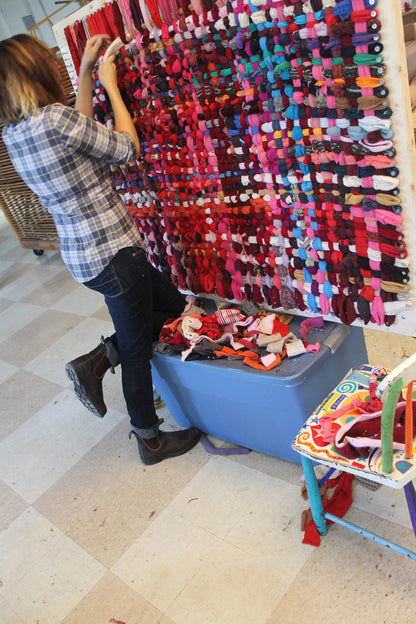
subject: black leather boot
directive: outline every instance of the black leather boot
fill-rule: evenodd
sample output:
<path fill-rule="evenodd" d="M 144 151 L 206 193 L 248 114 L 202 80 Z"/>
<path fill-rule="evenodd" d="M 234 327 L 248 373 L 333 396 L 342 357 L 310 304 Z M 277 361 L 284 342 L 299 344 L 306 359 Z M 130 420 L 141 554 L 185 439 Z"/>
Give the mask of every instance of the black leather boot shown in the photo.
<path fill-rule="evenodd" d="M 69 379 L 74 385 L 74 391 L 77 397 L 84 405 L 88 409 L 98 417 L 104 417 L 107 410 L 104 400 L 103 395 L 102 381 L 106 371 L 109 369 L 114 373 L 114 368 L 118 363 L 118 354 L 113 344 L 101 337 L 101 342 L 97 347 L 87 354 L 81 356 L 67 363 L 65 367 L 66 374 Z"/>
<path fill-rule="evenodd" d="M 130 440 L 133 434 L 137 441 L 139 453 L 142 463 L 146 465 L 152 465 L 168 458 L 179 456 L 191 450 L 198 442 L 200 438 L 200 432 L 195 428 L 191 427 L 183 430 L 169 432 L 159 431 L 156 437 L 149 440 L 141 438 L 135 431 L 131 430 L 129 434 Z M 162 424 L 163 419 L 159 419 L 158 425 Z"/>

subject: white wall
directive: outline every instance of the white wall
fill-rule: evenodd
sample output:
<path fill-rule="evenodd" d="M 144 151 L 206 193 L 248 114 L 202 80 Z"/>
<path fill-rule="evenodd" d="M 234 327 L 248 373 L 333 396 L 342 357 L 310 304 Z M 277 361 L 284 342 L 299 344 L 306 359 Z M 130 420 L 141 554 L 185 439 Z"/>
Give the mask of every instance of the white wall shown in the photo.
<path fill-rule="evenodd" d="M 82 4 L 80 1 L 75 1 L 68 5 L 56 4 L 54 0 L 0 0 L 0 40 L 19 33 L 30 32 L 25 26 L 22 17 L 32 15 L 36 24 L 58 9 L 62 9 L 51 18 L 53 24 L 58 22 L 71 13 L 79 9 Z M 40 27 L 37 33 L 39 38 L 52 47 L 56 45 L 56 41 L 50 25 L 47 23 Z"/>

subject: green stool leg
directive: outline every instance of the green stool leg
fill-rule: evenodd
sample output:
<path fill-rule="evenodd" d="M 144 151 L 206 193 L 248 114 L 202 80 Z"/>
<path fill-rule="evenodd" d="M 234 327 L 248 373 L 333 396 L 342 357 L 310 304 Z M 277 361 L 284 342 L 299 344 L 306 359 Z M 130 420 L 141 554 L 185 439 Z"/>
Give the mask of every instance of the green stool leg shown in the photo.
<path fill-rule="evenodd" d="M 385 473 L 392 473 L 393 443 L 393 436 L 394 420 L 397 402 L 400 396 L 403 385 L 403 381 L 400 377 L 392 385 L 387 398 L 383 404 L 382 410 L 381 427 L 382 460 L 382 468 Z"/>
<path fill-rule="evenodd" d="M 301 456 L 302 464 L 304 472 L 306 486 L 312 514 L 315 525 L 319 534 L 324 535 L 327 533 L 327 525 L 325 519 L 324 511 L 318 483 L 316 477 L 312 461 L 308 458 L 302 455 Z"/>

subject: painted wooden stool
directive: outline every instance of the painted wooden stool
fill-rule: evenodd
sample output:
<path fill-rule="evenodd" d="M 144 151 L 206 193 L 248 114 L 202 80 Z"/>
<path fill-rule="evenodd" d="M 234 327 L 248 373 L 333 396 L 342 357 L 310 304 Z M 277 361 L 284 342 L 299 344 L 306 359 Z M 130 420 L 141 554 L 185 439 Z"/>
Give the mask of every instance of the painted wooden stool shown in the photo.
<path fill-rule="evenodd" d="M 324 400 L 306 422 L 294 440 L 292 448 L 301 454 L 307 490 L 314 522 L 319 534 L 327 534 L 327 520 L 339 524 L 411 558 L 416 560 L 416 553 L 334 515 L 324 510 L 314 469 L 314 463 L 326 465 L 332 470 L 344 471 L 371 481 L 397 489 L 404 488 L 407 503 L 413 528 L 416 536 L 416 494 L 412 480 L 416 478 L 416 426 L 416 400 L 412 400 L 412 385 L 416 375 L 416 353 L 390 372 L 367 364 L 348 374 Z"/>

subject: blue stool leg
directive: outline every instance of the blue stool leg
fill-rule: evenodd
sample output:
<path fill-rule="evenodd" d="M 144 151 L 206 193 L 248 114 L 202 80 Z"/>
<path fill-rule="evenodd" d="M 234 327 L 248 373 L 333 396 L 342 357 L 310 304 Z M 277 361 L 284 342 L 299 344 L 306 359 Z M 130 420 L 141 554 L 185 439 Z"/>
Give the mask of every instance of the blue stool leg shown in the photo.
<path fill-rule="evenodd" d="M 325 519 L 321 496 L 320 495 L 319 486 L 316 477 L 312 461 L 308 458 L 302 455 L 301 456 L 302 464 L 304 472 L 306 488 L 307 488 L 308 496 L 311 507 L 312 516 L 318 532 L 324 536 L 327 532 L 327 525 Z"/>
<path fill-rule="evenodd" d="M 410 516 L 414 532 L 416 537 L 416 494 L 414 486 L 412 481 L 409 481 L 404 487 L 405 494 Z"/>

